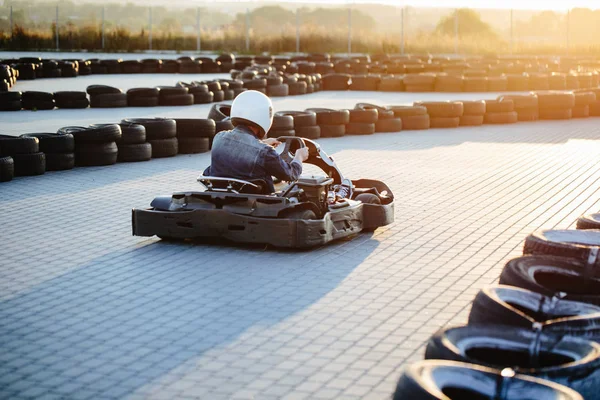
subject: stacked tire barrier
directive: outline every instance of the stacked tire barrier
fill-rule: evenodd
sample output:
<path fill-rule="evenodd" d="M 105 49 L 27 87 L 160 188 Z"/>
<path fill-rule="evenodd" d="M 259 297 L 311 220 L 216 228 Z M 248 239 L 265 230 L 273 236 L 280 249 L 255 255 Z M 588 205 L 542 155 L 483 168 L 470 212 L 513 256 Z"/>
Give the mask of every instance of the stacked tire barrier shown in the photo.
<path fill-rule="evenodd" d="M 73 168 L 75 164 L 75 143 L 73 135 L 69 134 L 47 133 L 34 133 L 21 135 L 21 137 L 30 137 L 37 138 L 39 142 L 39 151 L 43 153 L 45 157 L 45 171 L 55 171 L 68 170 Z"/>
<path fill-rule="evenodd" d="M 121 137 L 116 142 L 118 150 L 117 161 L 120 162 L 132 162 L 147 161 L 152 158 L 152 147 L 150 143 L 146 141 L 146 129 L 144 125 L 133 123 L 125 122 L 119 124 L 121 131 Z"/>
<path fill-rule="evenodd" d="M 75 164 L 78 166 L 97 166 L 112 165 L 117 162 L 118 148 L 116 142 L 122 137 L 121 128 L 116 124 L 103 124 L 99 125 L 92 125 L 88 127 L 75 126 L 62 128 L 57 132 L 62 135 L 71 134 L 75 140 Z"/>
<path fill-rule="evenodd" d="M 337 110 L 322 108 L 311 108 L 304 111 L 316 113 L 317 124 L 320 128 L 320 137 L 326 138 L 329 137 L 341 137 L 345 135 L 346 131 L 346 125 L 350 123 L 350 110 Z"/>
<path fill-rule="evenodd" d="M 460 116 L 460 126 L 481 126 L 484 121 L 484 117 L 486 113 L 486 102 L 482 100 L 480 101 L 461 101 L 463 104 L 463 115 Z"/>
<path fill-rule="evenodd" d="M 294 116 L 278 113 L 273 116 L 273 122 L 271 128 L 267 133 L 267 137 L 271 138 L 275 138 L 283 136 L 296 136 L 296 133 L 294 123 Z"/>
<path fill-rule="evenodd" d="M 585 89 L 574 92 L 541 91 L 520 95 L 502 95 L 496 100 L 429 102 L 417 102 L 410 106 L 381 106 L 360 102 L 351 110 L 345 109 L 339 110 L 320 108 L 314 108 L 303 111 L 285 111 L 276 113 L 272 129 L 268 133 L 268 137 L 295 136 L 313 139 L 351 135 L 368 135 L 378 132 L 399 132 L 403 130 L 418 130 L 464 126 L 479 126 L 483 123 L 491 124 L 538 120 L 538 113 L 548 119 L 562 119 L 572 117 L 573 109 L 577 109 L 577 117 L 582 118 L 592 114 L 597 102 L 596 92 Z M 213 137 L 221 131 L 234 129 L 230 119 L 231 104 L 214 104 L 209 113 L 208 120 L 196 119 L 181 119 L 179 129 L 176 121 L 162 118 L 125 120 L 115 129 L 113 124 L 84 127 L 68 127 L 60 129 L 58 135 L 72 134 L 75 141 L 75 151 L 66 144 L 59 149 L 47 149 L 50 166 L 48 170 L 70 169 L 71 152 L 75 154 L 75 164 L 79 166 L 96 165 L 111 165 L 118 161 L 143 161 L 155 158 L 206 152 L 211 149 Z M 224 85 L 210 86 L 211 82 L 195 82 L 164 88 L 142 88 L 130 89 L 126 95 L 120 89 L 102 85 L 93 85 L 87 88 L 97 107 L 108 107 L 115 102 L 133 102 L 138 106 L 151 106 L 161 101 L 160 92 L 164 89 L 162 101 L 170 104 L 178 102 L 181 93 L 186 92 L 186 101 L 194 101 L 197 94 L 214 94 L 209 88 L 225 94 L 232 91 L 238 94 L 245 90 L 241 81 L 231 80 Z M 45 151 L 37 151 L 41 156 L 16 156 L 8 160 L 9 154 L 2 156 L 3 180 L 7 180 L 14 175 L 8 171 L 14 169 L 16 176 L 39 174 L 41 159 Z M 76 108 L 87 106 L 86 92 L 26 92 L 27 102 L 49 102 L 50 97 L 58 106 Z M 62 140 L 31 133 L 41 141 Z M 24 163 L 32 163 L 30 172 L 22 172 Z M 139 130 L 143 127 L 146 136 Z"/>
<path fill-rule="evenodd" d="M 216 125 L 213 119 L 175 119 L 178 145 L 178 154 L 189 154 L 204 153 L 210 150 L 212 139 L 216 133 Z"/>
<path fill-rule="evenodd" d="M 485 100 L 486 108 L 486 112 L 484 116 L 484 123 L 489 124 L 510 124 L 518 122 L 518 115 L 514 107 L 514 100 L 502 98 L 498 100 Z"/>
<path fill-rule="evenodd" d="M 538 98 L 539 114 L 539 118 L 543 120 L 564 120 L 572 118 L 572 111 L 575 106 L 575 93 L 569 92 L 543 91 L 545 92 L 535 92 Z"/>
<path fill-rule="evenodd" d="M 388 106 L 393 112 L 395 117 L 401 119 L 402 123 L 402 130 L 424 130 L 430 128 L 430 117 L 427 112 L 427 108 L 423 106 L 418 105 L 416 106 Z"/>
<path fill-rule="evenodd" d="M 151 144 L 151 149 L 152 158 L 157 158 L 172 157 L 178 154 L 179 148 L 178 149 L 177 128 L 176 121 L 172 119 L 162 118 L 134 118 L 130 119 L 125 119 L 121 121 L 121 124 L 136 124 L 144 126 L 146 135 L 146 141 Z"/>
<path fill-rule="evenodd" d="M 0 165 L 2 165 L 1 179 L 4 181 L 12 180 L 12 176 L 31 176 L 44 174 L 46 169 L 46 162 L 45 155 L 39 151 L 39 140 L 35 137 L 15 137 L 4 135 L 0 135 Z"/>
<path fill-rule="evenodd" d="M 128 96 L 121 89 L 109 86 L 101 85 L 92 85 L 87 87 L 86 91 L 90 96 L 90 106 L 93 108 L 112 108 L 127 107 L 128 103 Z"/>
<path fill-rule="evenodd" d="M 481 376 L 480 368 L 491 368 L 488 373 L 497 374 L 496 388 L 491 391 L 491 398 L 508 398 L 503 381 L 507 378 L 513 379 L 515 370 L 563 393 L 573 398 L 592 400 L 599 399 L 600 375 L 600 275 L 598 268 L 600 261 L 600 212 L 579 217 L 576 230 L 543 230 L 534 232 L 525 239 L 522 256 L 508 261 L 500 276 L 499 285 L 488 286 L 480 291 L 474 299 L 467 326 L 440 329 L 428 342 L 425 353 L 426 361 L 408 368 L 399 380 L 394 399 L 416 399 L 447 398 L 427 396 L 433 389 L 451 398 L 450 393 L 460 394 L 460 398 L 479 398 L 487 392 L 481 384 L 474 386 L 467 383 L 477 376 Z M 456 377 L 463 375 L 465 380 L 427 379 L 422 373 L 422 368 L 451 368 Z M 549 398 L 538 387 L 529 397 Z M 446 384 L 451 392 L 443 391 Z"/>
<path fill-rule="evenodd" d="M 317 116 L 315 112 L 299 111 L 282 111 L 275 114 L 277 116 L 282 116 L 291 117 L 293 121 L 293 127 L 295 136 L 301 137 L 314 140 L 320 138 L 321 134 L 321 129 L 319 125 L 317 125 Z"/>
<path fill-rule="evenodd" d="M 454 128 L 458 127 L 460 123 L 460 119 L 463 115 L 464 110 L 462 102 L 455 101 L 455 102 L 447 101 L 449 102 L 422 102 L 414 103 L 415 106 L 420 106 L 425 107 L 430 118 L 429 128 Z"/>

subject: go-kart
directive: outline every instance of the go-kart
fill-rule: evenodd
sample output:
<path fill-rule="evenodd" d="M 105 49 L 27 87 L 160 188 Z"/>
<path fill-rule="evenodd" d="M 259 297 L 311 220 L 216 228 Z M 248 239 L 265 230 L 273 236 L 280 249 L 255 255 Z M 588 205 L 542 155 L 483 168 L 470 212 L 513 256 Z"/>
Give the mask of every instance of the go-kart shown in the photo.
<path fill-rule="evenodd" d="M 200 191 L 175 193 L 171 196 L 156 197 L 151 203 L 151 209 L 132 209 L 132 224 L 133 236 L 151 236 L 156 235 L 162 239 L 222 238 L 237 242 L 270 244 L 277 247 L 308 248 L 356 234 L 364 230 L 373 231 L 378 227 L 388 225 L 394 221 L 394 197 L 388 186 L 380 181 L 367 179 L 351 180 L 344 179 L 333 159 L 324 152 L 316 142 L 304 138 L 286 136 L 277 138 L 284 145 L 281 157 L 290 163 L 299 147 L 308 147 L 309 157 L 304 163 L 315 165 L 324 172 L 326 176 L 303 176 L 274 193 L 265 193 L 266 182 L 259 180 L 249 181 L 224 177 L 199 176 L 198 181 L 206 190 Z M 335 194 L 343 182 L 351 182 L 352 190 L 349 198 L 340 198 Z"/>

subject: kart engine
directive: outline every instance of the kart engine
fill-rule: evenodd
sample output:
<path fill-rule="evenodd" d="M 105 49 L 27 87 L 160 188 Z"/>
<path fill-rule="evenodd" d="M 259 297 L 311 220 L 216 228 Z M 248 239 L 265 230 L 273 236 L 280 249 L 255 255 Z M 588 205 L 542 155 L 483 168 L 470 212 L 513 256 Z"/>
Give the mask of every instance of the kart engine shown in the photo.
<path fill-rule="evenodd" d="M 317 206 L 323 213 L 327 211 L 328 205 L 327 196 L 328 198 L 329 186 L 335 181 L 331 178 L 326 176 L 315 177 L 317 176 L 301 176 L 297 182 L 297 188 L 303 191 L 303 196 L 306 196 L 306 200 L 311 202 Z"/>

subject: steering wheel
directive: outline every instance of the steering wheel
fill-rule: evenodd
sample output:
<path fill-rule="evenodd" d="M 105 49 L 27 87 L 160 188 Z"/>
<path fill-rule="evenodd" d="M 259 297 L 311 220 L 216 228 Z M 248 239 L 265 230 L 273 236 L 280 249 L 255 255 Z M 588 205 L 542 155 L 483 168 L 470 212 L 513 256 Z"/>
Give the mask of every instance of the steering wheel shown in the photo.
<path fill-rule="evenodd" d="M 305 148 L 306 146 L 304 141 L 302 138 L 293 136 L 283 136 L 276 139 L 285 144 L 284 148 L 280 156 L 282 159 L 288 163 L 291 163 L 293 160 L 295 151 L 300 148 Z"/>

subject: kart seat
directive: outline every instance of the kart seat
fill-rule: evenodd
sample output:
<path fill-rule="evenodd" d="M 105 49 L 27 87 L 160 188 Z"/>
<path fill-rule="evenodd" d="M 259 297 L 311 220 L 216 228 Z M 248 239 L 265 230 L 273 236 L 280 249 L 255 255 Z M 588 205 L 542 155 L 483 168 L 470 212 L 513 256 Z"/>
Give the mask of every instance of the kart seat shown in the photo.
<path fill-rule="evenodd" d="M 238 193 L 253 194 L 270 194 L 267 189 L 267 185 L 265 181 L 261 179 L 246 180 L 224 177 L 202 176 L 202 175 L 196 179 L 210 191 Z"/>

